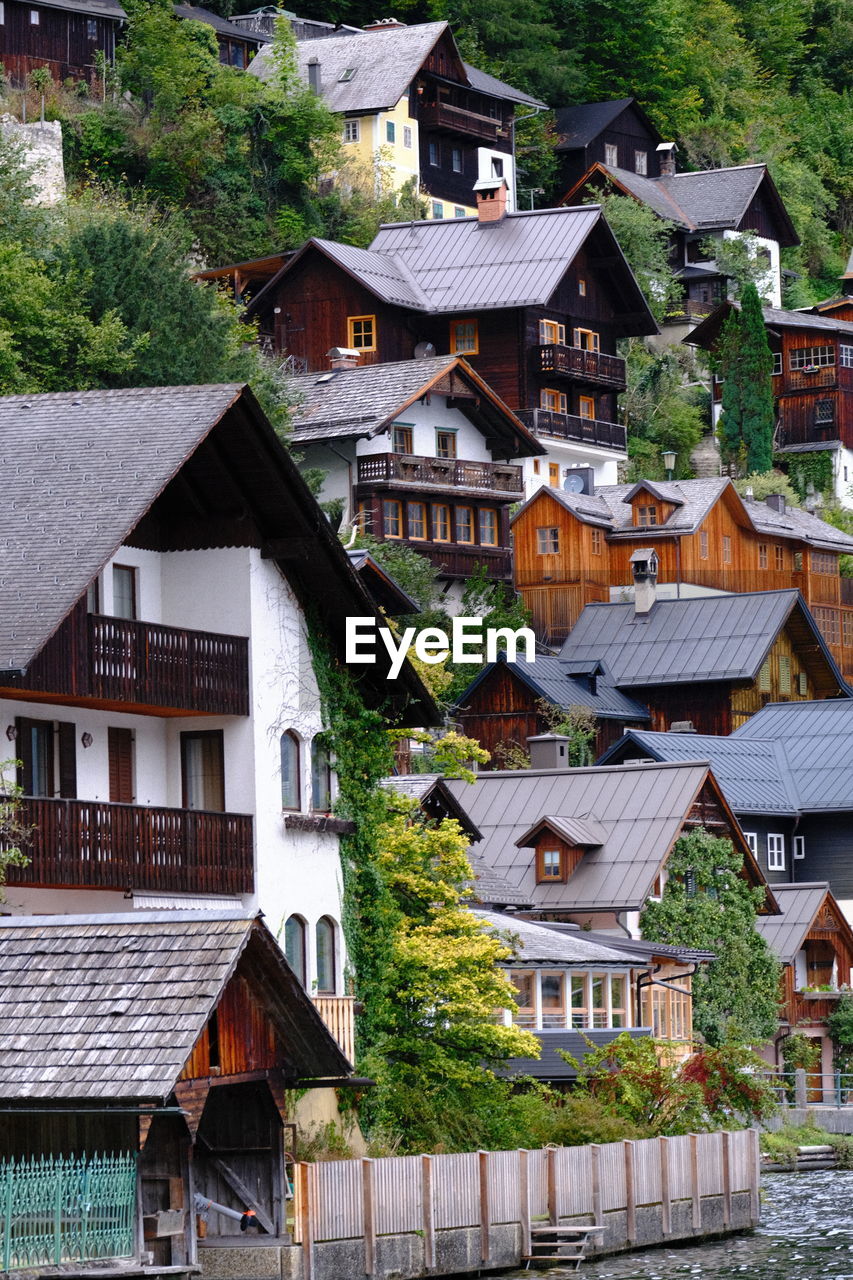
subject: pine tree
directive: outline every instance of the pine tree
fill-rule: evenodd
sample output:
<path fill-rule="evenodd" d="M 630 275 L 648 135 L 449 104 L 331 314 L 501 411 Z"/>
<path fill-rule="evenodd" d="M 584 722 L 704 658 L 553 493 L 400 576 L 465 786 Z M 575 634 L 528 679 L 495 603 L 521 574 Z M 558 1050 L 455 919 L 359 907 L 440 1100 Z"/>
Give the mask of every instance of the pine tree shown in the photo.
<path fill-rule="evenodd" d="M 724 458 L 746 474 L 771 470 L 775 416 L 772 387 L 772 356 L 767 339 L 761 304 L 755 284 L 749 283 L 743 289 L 740 312 L 732 314 L 725 323 L 717 352 L 720 372 L 724 379 L 721 416 L 718 431 Z"/>

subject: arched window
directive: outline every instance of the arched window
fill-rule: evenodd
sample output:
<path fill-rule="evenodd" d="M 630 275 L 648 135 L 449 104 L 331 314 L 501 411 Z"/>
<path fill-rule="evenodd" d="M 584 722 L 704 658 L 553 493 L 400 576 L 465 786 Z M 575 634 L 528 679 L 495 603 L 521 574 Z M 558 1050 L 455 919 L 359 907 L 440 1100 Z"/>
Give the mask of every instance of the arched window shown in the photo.
<path fill-rule="evenodd" d="M 335 923 L 327 917 L 323 917 L 316 924 L 316 950 L 317 988 L 318 994 L 334 994 L 336 986 L 335 977 L 336 966 L 335 947 Z"/>
<path fill-rule="evenodd" d="M 289 729 L 281 735 L 280 744 L 282 809 L 300 810 L 301 804 L 300 772 L 301 768 L 299 737 Z"/>
<path fill-rule="evenodd" d="M 302 985 L 306 987 L 306 925 L 304 920 L 295 914 L 287 919 L 285 926 L 285 953 L 287 961 Z"/>
<path fill-rule="evenodd" d="M 322 735 L 318 735 L 313 739 L 311 751 L 312 795 L 312 809 L 316 811 L 328 812 L 331 806 L 331 773 L 328 752 Z"/>

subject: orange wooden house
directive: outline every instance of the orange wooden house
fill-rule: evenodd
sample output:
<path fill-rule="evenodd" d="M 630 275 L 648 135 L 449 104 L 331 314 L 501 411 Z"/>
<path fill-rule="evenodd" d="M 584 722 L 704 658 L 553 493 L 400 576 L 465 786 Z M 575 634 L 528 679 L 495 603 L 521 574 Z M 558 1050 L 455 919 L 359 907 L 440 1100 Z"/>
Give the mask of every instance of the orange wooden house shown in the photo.
<path fill-rule="evenodd" d="M 708 591 L 745 592 L 798 588 L 810 609 L 839 667 L 846 676 L 853 676 L 853 599 L 845 603 L 839 556 L 853 553 L 853 539 L 803 509 L 787 507 L 782 495 L 771 495 L 763 502 L 741 498 L 728 478 L 591 487 L 580 470 L 577 481 L 590 491 L 538 490 L 513 518 L 515 585 L 531 612 L 537 636 L 549 646 L 565 641 L 585 604 L 630 598 L 632 554 L 641 547 L 653 547 L 658 555 L 658 597 L 703 594 Z"/>

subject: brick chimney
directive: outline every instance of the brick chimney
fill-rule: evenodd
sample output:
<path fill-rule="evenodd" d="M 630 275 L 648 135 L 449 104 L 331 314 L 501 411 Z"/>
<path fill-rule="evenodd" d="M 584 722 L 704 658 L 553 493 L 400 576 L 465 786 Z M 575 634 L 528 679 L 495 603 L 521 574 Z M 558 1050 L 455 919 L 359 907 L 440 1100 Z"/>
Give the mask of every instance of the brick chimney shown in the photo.
<path fill-rule="evenodd" d="M 310 58 L 307 65 L 309 90 L 320 96 L 322 90 L 321 64 L 318 58 L 315 56 Z"/>
<path fill-rule="evenodd" d="M 475 183 L 473 188 L 476 193 L 477 203 L 478 219 L 481 224 L 492 224 L 501 222 L 507 213 L 508 189 L 504 177 L 493 177 L 486 179 L 482 179 Z"/>
<path fill-rule="evenodd" d="M 360 356 L 359 351 L 355 349 L 335 347 L 331 349 L 327 352 L 327 357 L 330 362 L 330 369 L 334 371 L 354 368 L 359 366 Z"/>
<path fill-rule="evenodd" d="M 660 176 L 674 176 L 676 172 L 676 161 L 677 145 L 673 142 L 663 142 L 656 147 L 656 149 L 659 159 Z"/>
<path fill-rule="evenodd" d="M 656 601 L 656 586 L 658 570 L 658 556 L 653 548 L 639 548 L 631 555 L 630 560 L 634 582 L 634 600 L 635 616 L 647 617 Z"/>
<path fill-rule="evenodd" d="M 543 734 L 528 737 L 527 742 L 531 763 L 531 769 L 536 770 L 556 770 L 568 768 L 568 746 L 571 740 L 568 736 L 557 734 Z"/>
<path fill-rule="evenodd" d="M 392 17 L 379 19 L 365 25 L 361 30 L 365 31 L 388 30 L 401 28 L 408 25 Z"/>

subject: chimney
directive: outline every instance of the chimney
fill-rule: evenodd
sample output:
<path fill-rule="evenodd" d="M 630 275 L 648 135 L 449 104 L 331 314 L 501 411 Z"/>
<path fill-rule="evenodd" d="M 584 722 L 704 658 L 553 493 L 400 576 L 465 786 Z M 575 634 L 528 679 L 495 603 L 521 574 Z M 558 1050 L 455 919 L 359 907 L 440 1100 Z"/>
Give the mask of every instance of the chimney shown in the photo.
<path fill-rule="evenodd" d="M 351 369 L 359 366 L 360 354 L 358 350 L 354 349 L 334 347 L 327 352 L 327 357 L 330 362 L 329 368 L 334 371 L 340 370 Z"/>
<path fill-rule="evenodd" d="M 786 510 L 786 502 L 783 494 L 768 494 L 765 498 L 765 504 L 770 508 L 780 514 L 784 514 Z"/>
<path fill-rule="evenodd" d="M 388 30 L 401 28 L 407 25 L 395 18 L 391 17 L 376 20 L 364 26 L 361 30 L 365 31 Z"/>
<path fill-rule="evenodd" d="M 321 95 L 322 89 L 321 64 L 318 58 L 315 56 L 308 60 L 308 79 L 309 89 L 317 95 Z"/>
<path fill-rule="evenodd" d="M 476 193 L 478 217 L 480 224 L 493 224 L 501 222 L 507 213 L 508 189 L 504 177 L 493 177 L 486 179 L 482 179 L 475 183 L 473 188 Z"/>
<path fill-rule="evenodd" d="M 670 726 L 669 733 L 690 734 L 697 734 L 693 722 L 689 720 L 683 721 L 673 721 Z"/>
<path fill-rule="evenodd" d="M 531 763 L 531 770 L 559 770 L 568 768 L 568 747 L 571 740 L 568 736 L 552 733 L 527 737 L 527 741 Z"/>
<path fill-rule="evenodd" d="M 630 557 L 634 583 L 634 598 L 635 616 L 648 616 L 656 600 L 656 586 L 658 570 L 658 557 L 653 548 L 639 548 Z"/>
<path fill-rule="evenodd" d="M 660 176 L 665 177 L 674 176 L 676 172 L 676 158 L 677 146 L 675 142 L 663 142 L 655 148 L 659 158 L 659 164 Z"/>

